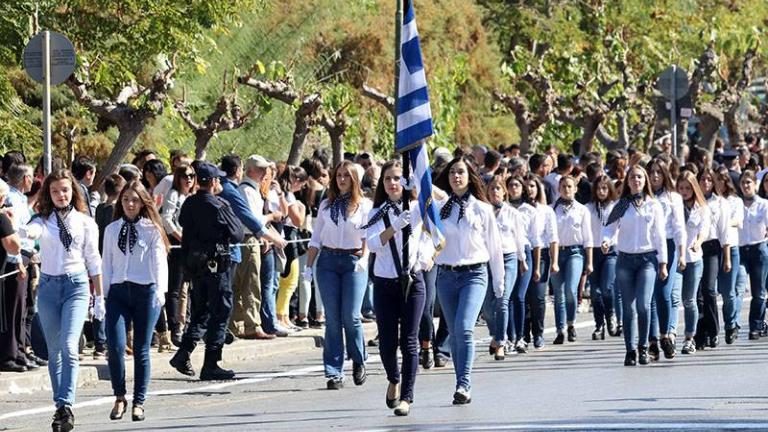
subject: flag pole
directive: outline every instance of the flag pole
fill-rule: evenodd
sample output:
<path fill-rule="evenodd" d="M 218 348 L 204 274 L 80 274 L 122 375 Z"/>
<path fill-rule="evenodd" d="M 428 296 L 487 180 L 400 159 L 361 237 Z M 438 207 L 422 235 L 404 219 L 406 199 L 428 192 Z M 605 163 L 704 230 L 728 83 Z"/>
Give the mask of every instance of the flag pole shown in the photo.
<path fill-rule="evenodd" d="M 395 148 L 397 151 L 397 109 L 399 94 L 399 87 L 401 60 L 401 38 L 403 15 L 403 3 L 410 0 L 396 0 L 395 29 L 395 69 L 394 77 L 395 83 L 394 87 L 395 105 L 393 114 L 394 118 L 394 134 Z M 402 269 L 406 274 L 400 276 L 407 276 L 410 268 L 409 261 L 409 241 L 411 230 L 410 224 L 403 229 L 402 234 L 403 243 L 402 246 Z M 411 170 L 410 163 L 410 150 L 402 152 L 402 157 L 403 175 L 405 179 L 409 179 Z M 410 192 L 404 189 L 403 194 L 403 211 L 408 211 L 410 206 Z M 408 295 L 408 285 L 409 277 L 401 277 L 400 279 L 405 282 L 403 287 L 406 299 Z"/>

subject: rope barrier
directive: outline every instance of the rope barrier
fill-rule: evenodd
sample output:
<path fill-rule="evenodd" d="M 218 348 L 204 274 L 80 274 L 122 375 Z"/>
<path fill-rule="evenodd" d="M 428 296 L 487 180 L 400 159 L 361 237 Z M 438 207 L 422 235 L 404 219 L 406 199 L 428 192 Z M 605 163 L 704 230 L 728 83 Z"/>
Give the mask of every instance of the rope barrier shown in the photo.
<path fill-rule="evenodd" d="M 0 275 L 0 280 L 4 279 L 8 277 L 19 273 L 20 271 L 21 270 L 16 270 L 14 271 Z"/>

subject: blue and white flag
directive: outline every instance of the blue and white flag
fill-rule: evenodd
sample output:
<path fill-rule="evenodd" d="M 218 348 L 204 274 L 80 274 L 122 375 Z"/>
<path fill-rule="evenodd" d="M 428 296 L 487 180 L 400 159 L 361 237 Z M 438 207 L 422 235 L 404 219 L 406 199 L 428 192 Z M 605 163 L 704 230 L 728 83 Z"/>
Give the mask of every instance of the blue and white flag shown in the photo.
<path fill-rule="evenodd" d="M 427 151 L 422 141 L 434 133 L 426 79 L 412 0 L 404 0 L 404 11 L 401 32 L 399 87 L 396 104 L 397 126 L 395 145 L 396 151 L 408 151 L 419 193 L 418 200 L 425 230 L 430 234 L 436 250 L 440 251 L 445 241 L 438 211 L 432 200 L 432 180 Z"/>

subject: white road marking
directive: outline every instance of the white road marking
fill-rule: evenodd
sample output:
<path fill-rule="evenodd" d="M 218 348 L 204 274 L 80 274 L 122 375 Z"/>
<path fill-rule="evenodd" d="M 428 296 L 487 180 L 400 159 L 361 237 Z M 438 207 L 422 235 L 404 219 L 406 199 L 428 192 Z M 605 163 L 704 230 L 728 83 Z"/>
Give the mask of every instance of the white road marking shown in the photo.
<path fill-rule="evenodd" d="M 757 423 L 723 422 L 713 421 L 709 423 L 703 422 L 691 422 L 677 423 L 673 422 L 599 423 L 557 423 L 553 422 L 509 425 L 496 425 L 468 426 L 464 427 L 453 424 L 447 425 L 444 430 L 457 431 L 537 431 L 542 430 L 593 431 L 597 430 L 604 431 L 671 430 L 694 430 L 698 431 L 705 430 L 756 430 L 765 431 L 768 426 L 766 423 Z M 364 429 L 358 432 L 391 432 L 392 428 Z M 439 425 L 436 425 L 429 430 L 441 430 Z"/>

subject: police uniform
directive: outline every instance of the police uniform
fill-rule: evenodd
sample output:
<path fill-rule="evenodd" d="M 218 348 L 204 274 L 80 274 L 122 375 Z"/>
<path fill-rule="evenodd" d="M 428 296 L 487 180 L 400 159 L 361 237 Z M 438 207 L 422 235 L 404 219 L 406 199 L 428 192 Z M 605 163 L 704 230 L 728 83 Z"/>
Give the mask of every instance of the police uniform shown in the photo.
<path fill-rule="evenodd" d="M 200 379 L 230 379 L 234 377 L 234 372 L 218 368 L 217 362 L 221 359 L 222 348 L 225 340 L 226 328 L 232 308 L 232 291 L 230 283 L 231 273 L 229 245 L 243 240 L 244 232 L 242 224 L 236 216 L 228 202 L 210 191 L 201 189 L 194 195 L 186 199 L 180 211 L 179 220 L 184 232 L 182 239 L 182 254 L 185 258 L 185 269 L 191 277 L 192 289 L 192 307 L 190 320 L 177 353 L 171 361 L 171 365 L 186 375 L 195 374 L 188 359 L 198 340 L 205 337 L 206 350 L 204 364 L 200 375 Z M 202 183 L 226 175 L 211 163 L 201 163 L 197 170 L 197 178 Z"/>

